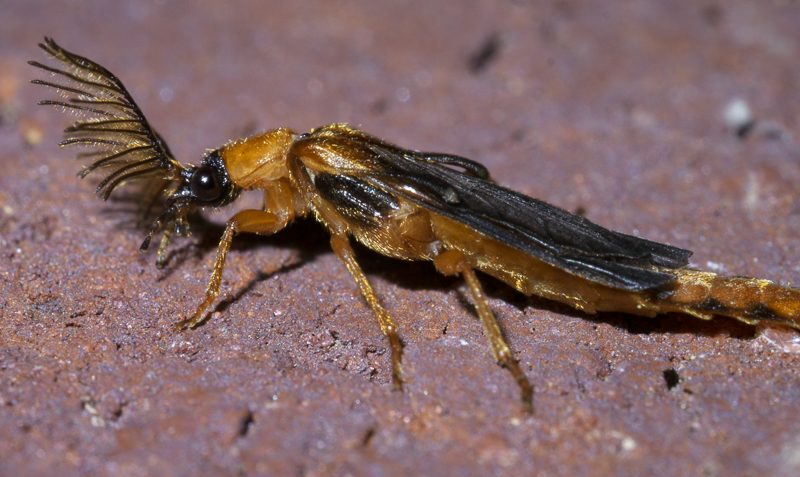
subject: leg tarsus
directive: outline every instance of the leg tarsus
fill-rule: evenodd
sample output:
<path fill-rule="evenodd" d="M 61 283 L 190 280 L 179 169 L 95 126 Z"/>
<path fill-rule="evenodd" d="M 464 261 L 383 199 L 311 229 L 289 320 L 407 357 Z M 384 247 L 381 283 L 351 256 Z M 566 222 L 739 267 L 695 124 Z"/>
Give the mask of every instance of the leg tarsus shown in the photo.
<path fill-rule="evenodd" d="M 206 321 L 206 310 L 211 305 L 218 295 L 218 290 L 213 295 L 209 295 L 207 290 L 205 299 L 190 318 L 187 318 L 178 322 L 173 325 L 173 331 L 178 332 L 188 329 L 193 329 Z"/>
<path fill-rule="evenodd" d="M 391 331 L 386 335 L 389 339 L 391 348 L 391 358 L 392 376 L 393 390 L 398 391 L 402 391 L 402 377 L 401 362 L 403 345 L 397 334 L 395 329 L 391 327 Z"/>
<path fill-rule="evenodd" d="M 521 402 L 525 411 L 529 413 L 533 413 L 533 398 L 534 390 L 523 371 L 521 369 L 517 360 L 513 356 L 509 356 L 509 359 L 497 363 L 509 371 L 520 387 L 521 395 Z"/>

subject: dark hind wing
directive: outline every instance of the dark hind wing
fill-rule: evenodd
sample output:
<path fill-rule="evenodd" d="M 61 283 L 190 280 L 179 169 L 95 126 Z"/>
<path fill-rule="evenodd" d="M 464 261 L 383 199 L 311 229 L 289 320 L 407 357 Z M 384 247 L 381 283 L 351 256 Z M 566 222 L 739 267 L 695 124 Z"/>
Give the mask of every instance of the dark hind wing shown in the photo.
<path fill-rule="evenodd" d="M 381 172 L 367 172 L 373 184 L 435 212 L 462 223 L 480 232 L 579 276 L 616 288 L 631 290 L 657 289 L 672 281 L 674 277 L 657 269 L 657 267 L 673 269 L 687 265 L 690 251 L 606 229 L 586 219 L 541 201 L 499 186 L 484 178 L 478 169 L 458 163 L 466 160 L 442 160 L 443 155 L 404 150 L 380 143 L 370 145 L 375 158 L 384 164 Z M 442 164 L 461 166 L 462 172 Z"/>
<path fill-rule="evenodd" d="M 45 42 L 39 45 L 51 58 L 53 66 L 33 61 L 28 63 L 51 73 L 49 80 L 34 80 L 30 82 L 52 88 L 62 95 L 61 100 L 42 100 L 38 104 L 55 106 L 84 117 L 65 130 L 66 138 L 59 144 L 63 146 L 83 146 L 90 150 L 78 155 L 91 161 L 80 174 L 82 178 L 99 169 L 107 173 L 98 185 L 97 191 L 105 201 L 116 187 L 131 180 L 142 179 L 149 180 L 146 190 L 155 190 L 157 195 L 167 187 L 170 181 L 178 179 L 182 166 L 173 159 L 166 144 L 150 126 L 138 107 L 120 80 L 108 70 L 93 61 L 66 51 L 49 38 L 45 38 Z"/>

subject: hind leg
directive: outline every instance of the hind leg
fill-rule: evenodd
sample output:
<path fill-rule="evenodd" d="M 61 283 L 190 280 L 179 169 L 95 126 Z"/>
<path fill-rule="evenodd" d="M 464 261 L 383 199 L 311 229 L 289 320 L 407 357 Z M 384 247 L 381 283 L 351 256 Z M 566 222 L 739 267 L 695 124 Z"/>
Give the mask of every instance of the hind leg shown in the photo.
<path fill-rule="evenodd" d="M 533 388 L 514 357 L 513 353 L 504 340 L 498 324 L 490 308 L 483 290 L 477 277 L 472 269 L 466 256 L 462 253 L 451 249 L 441 254 L 434 259 L 434 264 L 438 271 L 446 275 L 462 274 L 473 297 L 478 315 L 484 327 L 485 333 L 489 340 L 493 354 L 497 363 L 508 370 L 517 382 L 521 391 L 521 400 L 525 410 L 532 413 Z"/>

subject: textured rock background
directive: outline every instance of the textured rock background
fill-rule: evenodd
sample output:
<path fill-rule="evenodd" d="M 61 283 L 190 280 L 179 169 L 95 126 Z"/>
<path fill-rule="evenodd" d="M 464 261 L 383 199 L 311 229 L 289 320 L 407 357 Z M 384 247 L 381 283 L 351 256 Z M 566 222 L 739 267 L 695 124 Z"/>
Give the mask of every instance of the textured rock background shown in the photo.
<path fill-rule="evenodd" d="M 499 182 L 572 210 L 609 227 L 692 249 L 696 267 L 790 282 L 800 279 L 799 149 L 800 7 L 795 1 L 689 1 L 595 2 L 591 1 L 339 2 L 105 2 L 1 0 L 0 25 L 0 385 L 0 475 L 505 475 L 798 475 L 800 471 L 800 358 L 790 348 L 791 334 L 772 332 L 773 342 L 754 329 L 726 319 L 704 322 L 675 314 L 651 320 L 616 314 L 588 316 L 549 302 L 524 297 L 484 276 L 492 306 L 536 391 L 536 415 L 522 414 L 513 378 L 494 364 L 462 282 L 438 276 L 428 263 L 404 263 L 358 248 L 361 263 L 399 325 L 404 342 L 405 393 L 391 392 L 387 344 L 348 274 L 330 251 L 324 231 L 311 221 L 299 222 L 273 238 L 241 237 L 235 243 L 224 278 L 223 298 L 208 324 L 188 333 L 172 334 L 169 326 L 194 308 L 204 290 L 227 209 L 194 224 L 195 237 L 177 240 L 169 268 L 159 272 L 137 249 L 143 237 L 128 201 L 93 199 L 94 183 L 74 178 L 80 166 L 55 146 L 70 118 L 34 104 L 49 93 L 26 82 L 41 75 L 25 62 L 44 57 L 35 45 L 46 35 L 117 73 L 181 161 L 197 162 L 204 150 L 260 129 L 282 125 L 304 130 L 330 122 L 349 122 L 406 147 L 450 152 L 481 160 Z M 758 125 L 741 139 L 726 129 L 720 111 L 737 97 L 749 102 Z"/>

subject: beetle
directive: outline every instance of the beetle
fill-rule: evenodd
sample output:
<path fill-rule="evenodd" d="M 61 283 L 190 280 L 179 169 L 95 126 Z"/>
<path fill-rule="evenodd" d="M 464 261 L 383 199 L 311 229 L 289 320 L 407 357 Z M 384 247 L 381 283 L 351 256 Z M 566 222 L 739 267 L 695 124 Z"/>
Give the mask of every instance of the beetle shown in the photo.
<path fill-rule="evenodd" d="M 721 314 L 753 325 L 764 321 L 800 329 L 800 291 L 762 279 L 723 276 L 687 267 L 691 251 L 610 230 L 570 212 L 495 184 L 482 164 L 459 156 L 404 149 L 345 124 L 330 124 L 302 134 L 287 128 L 273 129 L 232 141 L 205 154 L 198 166 L 177 162 L 163 139 L 153 130 L 120 79 L 99 64 L 65 50 L 47 37 L 41 47 L 57 65 L 28 62 L 53 74 L 53 79 L 31 81 L 58 91 L 67 99 L 38 102 L 87 116 L 66 129 L 62 146 L 89 146 L 91 160 L 79 176 L 106 171 L 96 190 L 104 200 L 122 183 L 143 180 L 148 196 L 166 196 L 163 212 L 154 220 L 140 249 L 145 252 L 154 236 L 163 231 L 155 265 L 163 268 L 171 237 L 189 234 L 188 215 L 200 208 L 221 208 L 234 202 L 244 190 L 261 190 L 265 206 L 238 212 L 227 221 L 204 298 L 193 314 L 173 326 L 177 331 L 196 327 L 205 320 L 207 310 L 219 296 L 221 277 L 234 235 L 245 232 L 268 235 L 287 227 L 296 217 L 312 215 L 328 230 L 333 251 L 349 270 L 390 344 L 393 388 L 400 389 L 402 344 L 394 322 L 379 300 L 354 256 L 351 239 L 392 258 L 430 261 L 444 275 L 461 275 L 467 284 L 497 363 L 508 370 L 519 385 L 523 407 L 532 410 L 533 388 L 503 337 L 474 270 L 478 270 L 503 281 L 525 295 L 536 295 L 561 302 L 587 313 L 614 311 L 651 317 L 661 313 L 680 312 L 706 320 Z"/>

